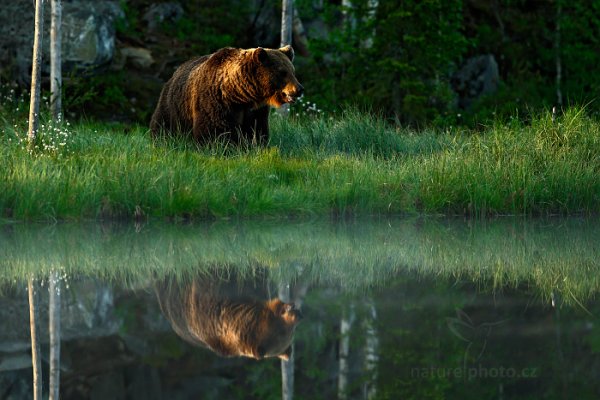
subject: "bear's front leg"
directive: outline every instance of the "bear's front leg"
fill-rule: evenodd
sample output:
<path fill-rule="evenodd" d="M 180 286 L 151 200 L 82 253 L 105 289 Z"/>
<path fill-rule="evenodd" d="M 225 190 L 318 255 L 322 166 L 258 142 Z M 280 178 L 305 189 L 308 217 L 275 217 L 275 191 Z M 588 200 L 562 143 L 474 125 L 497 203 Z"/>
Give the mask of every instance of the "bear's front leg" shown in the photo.
<path fill-rule="evenodd" d="M 245 138 L 249 142 L 264 146 L 268 143 L 269 137 L 269 124 L 268 126 L 269 109 L 268 105 L 255 110 L 248 110 L 245 114 L 242 126 L 242 133 Z"/>
<path fill-rule="evenodd" d="M 194 138 L 197 143 L 202 144 L 218 139 L 229 138 L 231 130 L 226 126 L 218 126 L 209 122 L 206 118 L 194 118 L 192 125 L 192 133 Z"/>
<path fill-rule="evenodd" d="M 256 131 L 258 142 L 261 146 L 266 146 L 269 140 L 269 123 L 268 118 L 269 120 L 270 107 L 265 106 L 260 109 L 256 111 Z"/>

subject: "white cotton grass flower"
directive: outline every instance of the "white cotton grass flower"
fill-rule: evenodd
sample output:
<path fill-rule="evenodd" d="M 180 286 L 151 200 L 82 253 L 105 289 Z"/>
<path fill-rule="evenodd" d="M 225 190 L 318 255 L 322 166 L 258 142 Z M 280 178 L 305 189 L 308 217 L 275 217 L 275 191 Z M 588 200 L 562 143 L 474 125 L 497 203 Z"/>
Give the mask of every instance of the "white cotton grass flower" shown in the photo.
<path fill-rule="evenodd" d="M 15 85 L 3 84 L 0 83 L 0 110 L 7 116 L 13 116 L 13 119 L 4 131 L 0 131 L 7 139 L 7 143 L 18 146 L 29 153 L 33 156 L 63 157 L 68 154 L 72 154 L 73 132 L 71 125 L 69 121 L 64 121 L 61 114 L 56 120 L 48 120 L 40 115 L 40 122 L 36 134 L 36 139 L 34 145 L 30 146 L 27 134 L 29 122 L 28 118 L 23 118 L 23 112 L 27 110 L 29 106 L 29 97 L 27 93 L 23 91 L 19 91 Z M 48 101 L 48 99 L 45 95 L 41 100 Z"/>
<path fill-rule="evenodd" d="M 307 101 L 304 96 L 299 97 L 296 103 L 292 105 L 294 110 L 293 115 L 296 117 L 315 117 L 323 115 L 323 110 L 317 106 L 317 104 L 313 102 Z"/>
<path fill-rule="evenodd" d="M 24 150 L 28 151 L 32 156 L 41 157 L 53 157 L 60 158 L 72 152 L 70 148 L 73 141 L 73 133 L 68 122 L 63 122 L 61 115 L 57 120 L 40 124 L 36 133 L 35 146 L 29 146 L 26 129 L 24 127 L 28 125 L 28 120 L 22 128 L 15 124 L 14 127 L 14 132 L 17 144 Z"/>

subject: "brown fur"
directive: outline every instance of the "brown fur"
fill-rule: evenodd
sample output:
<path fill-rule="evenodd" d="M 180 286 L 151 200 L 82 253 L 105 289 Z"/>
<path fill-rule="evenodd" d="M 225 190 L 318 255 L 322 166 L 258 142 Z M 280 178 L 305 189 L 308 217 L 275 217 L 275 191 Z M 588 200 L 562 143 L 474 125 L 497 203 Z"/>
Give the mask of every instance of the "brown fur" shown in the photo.
<path fill-rule="evenodd" d="M 169 321 L 174 331 L 182 338 L 192 344 L 207 347 L 221 356 L 243 356 L 259 359 L 270 357 L 289 358 L 294 330 L 300 319 L 300 313 L 292 305 L 283 303 L 280 299 L 262 300 L 254 297 L 253 293 L 231 281 L 223 281 L 216 277 L 205 277 L 184 285 L 179 285 L 172 281 L 164 281 L 155 288 L 162 312 Z"/>
<path fill-rule="evenodd" d="M 270 136 L 268 122 L 269 106 L 278 107 L 285 103 L 292 102 L 303 93 L 303 88 L 295 77 L 293 63 L 294 52 L 291 46 L 286 46 L 279 49 L 267 49 L 261 48 L 249 49 L 223 48 L 214 53 L 187 62 L 179 67 L 164 86 L 150 124 L 150 129 L 154 137 L 172 134 L 192 135 L 195 140 L 201 143 L 220 137 L 237 143 L 241 140 L 256 141 L 265 144 Z"/>

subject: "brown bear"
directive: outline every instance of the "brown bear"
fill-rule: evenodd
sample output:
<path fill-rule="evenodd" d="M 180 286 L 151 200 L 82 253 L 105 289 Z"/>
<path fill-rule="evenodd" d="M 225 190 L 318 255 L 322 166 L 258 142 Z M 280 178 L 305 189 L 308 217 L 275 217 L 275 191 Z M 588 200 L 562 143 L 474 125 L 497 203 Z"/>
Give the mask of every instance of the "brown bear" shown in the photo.
<path fill-rule="evenodd" d="M 293 64 L 294 50 L 290 45 L 277 49 L 269 49 L 260 47 L 251 49 L 223 48 L 212 54 L 188 61 L 179 67 L 163 88 L 158 103 L 151 120 L 150 129 L 154 137 L 175 134 L 192 135 L 197 142 L 201 143 L 221 137 L 232 142 L 248 141 L 265 144 L 269 137 L 269 106 L 278 107 L 286 103 L 293 103 L 303 92 L 303 88 L 296 78 Z"/>
<path fill-rule="evenodd" d="M 301 318 L 301 313 L 291 304 L 284 303 L 279 299 L 263 299 L 258 297 L 256 284 L 250 284 L 230 279 L 226 280 L 216 274 L 209 274 L 197 278 L 186 284 L 181 284 L 172 279 L 165 280 L 156 285 L 156 293 L 161 310 L 175 332 L 183 339 L 192 344 L 208 348 L 219 355 L 227 357 L 242 356 L 258 359 L 269 357 L 277 357 L 287 361 L 291 353 L 291 345 L 295 328 Z"/>

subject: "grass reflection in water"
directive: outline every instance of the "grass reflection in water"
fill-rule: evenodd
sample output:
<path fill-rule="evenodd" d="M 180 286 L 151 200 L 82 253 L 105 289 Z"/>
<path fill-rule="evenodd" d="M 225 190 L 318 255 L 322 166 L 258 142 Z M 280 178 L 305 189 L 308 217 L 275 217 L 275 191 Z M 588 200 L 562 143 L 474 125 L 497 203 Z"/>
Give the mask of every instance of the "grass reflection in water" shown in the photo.
<path fill-rule="evenodd" d="M 553 293 L 568 303 L 578 303 L 593 296 L 599 288 L 600 264 L 600 223 L 590 219 L 539 219 L 531 220 L 511 218 L 465 222 L 461 220 L 427 218 L 423 219 L 359 219 L 341 222 L 322 221 L 275 221 L 223 222 L 183 225 L 154 223 L 146 226 L 110 224 L 5 225 L 0 231 L 0 265 L 3 271 L 0 281 L 0 288 L 23 282 L 32 273 L 41 280 L 57 269 L 71 279 L 83 275 L 133 286 L 145 285 L 149 279 L 173 275 L 183 278 L 215 264 L 242 274 L 251 273 L 257 266 L 272 268 L 271 276 L 283 282 L 293 280 L 300 274 L 312 285 L 327 283 L 354 290 L 380 285 L 398 272 L 409 271 L 426 278 L 440 278 L 473 282 L 485 289 L 499 289 L 503 287 L 530 286 L 542 297 L 550 301 Z"/>

